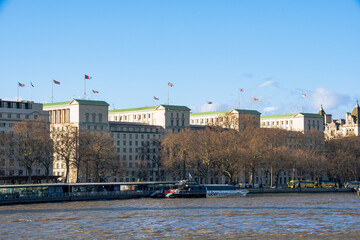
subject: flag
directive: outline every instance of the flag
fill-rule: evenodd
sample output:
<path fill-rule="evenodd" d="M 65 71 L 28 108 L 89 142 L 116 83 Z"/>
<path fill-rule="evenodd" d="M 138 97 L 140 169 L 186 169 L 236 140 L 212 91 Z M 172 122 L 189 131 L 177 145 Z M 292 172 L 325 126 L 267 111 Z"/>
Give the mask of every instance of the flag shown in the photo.
<path fill-rule="evenodd" d="M 19 82 L 18 83 L 20 87 L 24 87 L 26 85 Z"/>
<path fill-rule="evenodd" d="M 60 85 L 60 82 L 59 81 L 53 80 L 53 83 Z"/>
<path fill-rule="evenodd" d="M 257 98 L 253 98 L 254 101 L 259 101 L 259 99 Z"/>
<path fill-rule="evenodd" d="M 237 89 L 241 92 L 245 91 L 241 88 Z"/>
<path fill-rule="evenodd" d="M 168 85 L 168 86 L 173 87 L 175 85 L 169 82 Z"/>
<path fill-rule="evenodd" d="M 192 180 L 192 176 L 190 172 L 189 175 L 189 180 Z"/>
<path fill-rule="evenodd" d="M 303 93 L 302 92 L 302 97 L 308 97 L 308 95 Z"/>
<path fill-rule="evenodd" d="M 211 101 L 207 101 L 207 104 L 212 104 L 212 102 Z"/>
<path fill-rule="evenodd" d="M 91 76 L 85 75 L 85 79 L 89 79 L 89 80 L 93 78 Z"/>
<path fill-rule="evenodd" d="M 154 100 L 158 100 L 160 99 L 154 96 L 153 98 Z"/>
<path fill-rule="evenodd" d="M 94 93 L 99 93 L 99 91 L 93 90 L 91 91 Z"/>
<path fill-rule="evenodd" d="M 35 86 L 31 83 L 33 82 L 30 83 L 33 88 Z"/>

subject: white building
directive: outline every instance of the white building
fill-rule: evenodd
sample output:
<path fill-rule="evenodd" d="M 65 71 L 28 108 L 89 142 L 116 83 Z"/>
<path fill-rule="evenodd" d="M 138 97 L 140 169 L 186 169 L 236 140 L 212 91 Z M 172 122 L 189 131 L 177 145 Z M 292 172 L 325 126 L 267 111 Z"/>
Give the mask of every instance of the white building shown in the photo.
<path fill-rule="evenodd" d="M 42 104 L 29 101 L 9 101 L 0 99 L 0 134 L 3 134 L 7 132 L 13 132 L 12 127 L 14 123 L 20 122 L 24 120 L 34 120 L 38 119 L 47 122 L 49 121 L 49 116 L 48 112 L 42 110 Z M 0 182 L 9 183 L 17 183 L 26 182 L 28 174 L 26 169 L 24 166 L 20 166 L 16 156 L 16 150 L 10 150 L 10 154 L 13 154 L 13 156 L 8 156 L 4 153 L 4 149 L 1 149 L 4 146 L 0 146 L 0 178 Z M 35 182 L 39 182 L 45 178 L 45 169 L 40 165 L 36 165 L 38 166 L 34 166 L 32 174 L 32 180 Z"/>
<path fill-rule="evenodd" d="M 208 112 L 192 113 L 190 115 L 190 124 L 194 126 L 200 125 L 203 126 L 218 126 L 226 128 L 239 129 L 241 126 L 246 127 L 247 124 L 251 123 L 256 126 L 260 126 L 260 117 L 261 113 L 255 110 L 233 109 L 234 110 Z"/>
<path fill-rule="evenodd" d="M 108 110 L 108 103 L 101 101 L 74 99 L 70 101 L 55 103 L 44 104 L 44 110 L 49 111 L 50 117 L 50 122 L 52 127 L 61 127 L 69 124 L 80 129 L 85 129 L 91 131 L 109 131 L 114 138 L 114 143 L 116 151 L 119 156 L 119 164 L 123 167 L 124 171 L 119 175 L 109 176 L 108 181 L 150 181 L 161 180 L 157 165 L 159 146 L 159 139 L 165 136 L 167 131 L 173 131 L 178 132 L 184 128 L 189 127 L 189 121 L 190 109 L 184 106 L 166 105 L 160 105 L 148 107 L 125 109 Z M 54 164 L 54 175 L 64 178 L 66 173 L 65 163 L 55 157 Z M 139 175 L 139 166 L 140 160 L 145 162 L 144 168 L 148 173 Z M 72 182 L 76 181 L 76 171 L 72 168 L 69 175 L 69 181 Z"/>
<path fill-rule="evenodd" d="M 324 120 L 323 116 L 319 114 L 309 113 L 295 113 L 297 114 L 277 115 L 265 116 L 261 116 L 261 128 L 277 128 L 284 129 L 290 131 L 297 131 L 302 132 L 309 131 L 312 129 L 319 131 L 323 131 L 324 127 Z"/>

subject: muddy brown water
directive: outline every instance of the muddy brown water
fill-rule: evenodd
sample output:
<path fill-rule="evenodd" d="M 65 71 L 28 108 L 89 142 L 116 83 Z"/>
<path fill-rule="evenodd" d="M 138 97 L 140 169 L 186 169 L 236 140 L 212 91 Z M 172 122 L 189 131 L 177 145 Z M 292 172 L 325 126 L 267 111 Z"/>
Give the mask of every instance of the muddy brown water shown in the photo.
<path fill-rule="evenodd" d="M 103 201 L 71 202 L 4 206 L 0 206 L 0 239 L 7 239 L 360 239 L 360 198 L 354 193 L 316 193 L 314 194 L 272 194 L 250 195 L 244 198 L 200 199 L 146 199 Z"/>

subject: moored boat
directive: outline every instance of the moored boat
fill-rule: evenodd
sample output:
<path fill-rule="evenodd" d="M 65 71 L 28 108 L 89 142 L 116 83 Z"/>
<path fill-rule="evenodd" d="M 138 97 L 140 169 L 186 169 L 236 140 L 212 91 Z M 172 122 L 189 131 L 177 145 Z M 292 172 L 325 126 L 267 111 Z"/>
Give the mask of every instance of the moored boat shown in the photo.
<path fill-rule="evenodd" d="M 241 189 L 237 189 L 235 186 L 231 185 L 206 185 L 206 197 L 211 198 L 221 198 L 240 197 L 245 197 L 249 191 L 247 190 Z"/>
<path fill-rule="evenodd" d="M 197 182 L 193 181 L 186 180 L 182 180 L 180 181 L 174 185 L 174 187 L 169 190 L 165 191 L 165 197 L 170 198 L 202 198 L 206 197 L 206 189 L 205 187 L 198 184 Z"/>

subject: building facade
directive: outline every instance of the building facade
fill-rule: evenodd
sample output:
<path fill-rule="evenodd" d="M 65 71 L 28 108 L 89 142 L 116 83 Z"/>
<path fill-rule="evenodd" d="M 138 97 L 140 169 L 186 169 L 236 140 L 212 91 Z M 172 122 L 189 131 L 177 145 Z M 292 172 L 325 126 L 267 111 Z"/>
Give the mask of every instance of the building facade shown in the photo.
<path fill-rule="evenodd" d="M 160 105 L 149 107 L 108 110 L 108 104 L 103 101 L 99 101 L 76 99 L 66 102 L 44 104 L 44 110 L 49 111 L 51 127 L 58 128 L 65 127 L 70 125 L 80 130 L 97 131 L 102 131 L 109 132 L 113 137 L 119 164 L 122 166 L 123 172 L 108 177 L 108 181 L 152 181 L 159 180 L 164 177 L 160 171 L 159 160 L 160 139 L 169 131 L 178 132 L 189 126 L 189 121 L 190 109 L 184 106 L 166 105 Z M 54 155 L 54 175 L 58 176 L 62 179 L 65 179 L 66 169 L 64 161 Z M 69 172 L 69 182 L 75 182 L 77 177 L 76 169 L 72 167 Z"/>
<path fill-rule="evenodd" d="M 261 113 L 255 110 L 234 109 L 232 110 L 222 111 L 206 112 L 194 113 L 190 114 L 190 122 L 192 126 L 218 126 L 224 128 L 234 129 L 238 130 L 245 127 L 249 124 L 253 124 L 255 126 L 260 126 L 260 117 Z"/>
<path fill-rule="evenodd" d="M 290 131 L 294 131 L 305 132 L 314 129 L 322 132 L 324 128 L 324 118 L 321 114 L 307 113 L 297 113 L 295 114 L 279 115 L 261 116 L 261 128 L 278 128 Z"/>
<path fill-rule="evenodd" d="M 13 129 L 12 128 L 13 124 L 18 123 L 24 120 L 39 120 L 44 121 L 48 124 L 49 118 L 49 114 L 47 111 L 43 111 L 42 104 L 29 101 L 9 101 L 0 99 L 0 136 L 8 132 L 12 136 Z M 5 151 L 4 146 L 0 146 L 0 182 L 7 183 L 23 183 L 27 181 L 27 177 L 29 174 L 24 166 L 19 163 L 16 151 L 16 149 L 10 149 L 9 154 L 10 156 L 3 151 Z M 36 165 L 32 170 L 32 180 L 35 182 L 40 182 L 46 176 L 44 168 L 40 165 Z"/>

